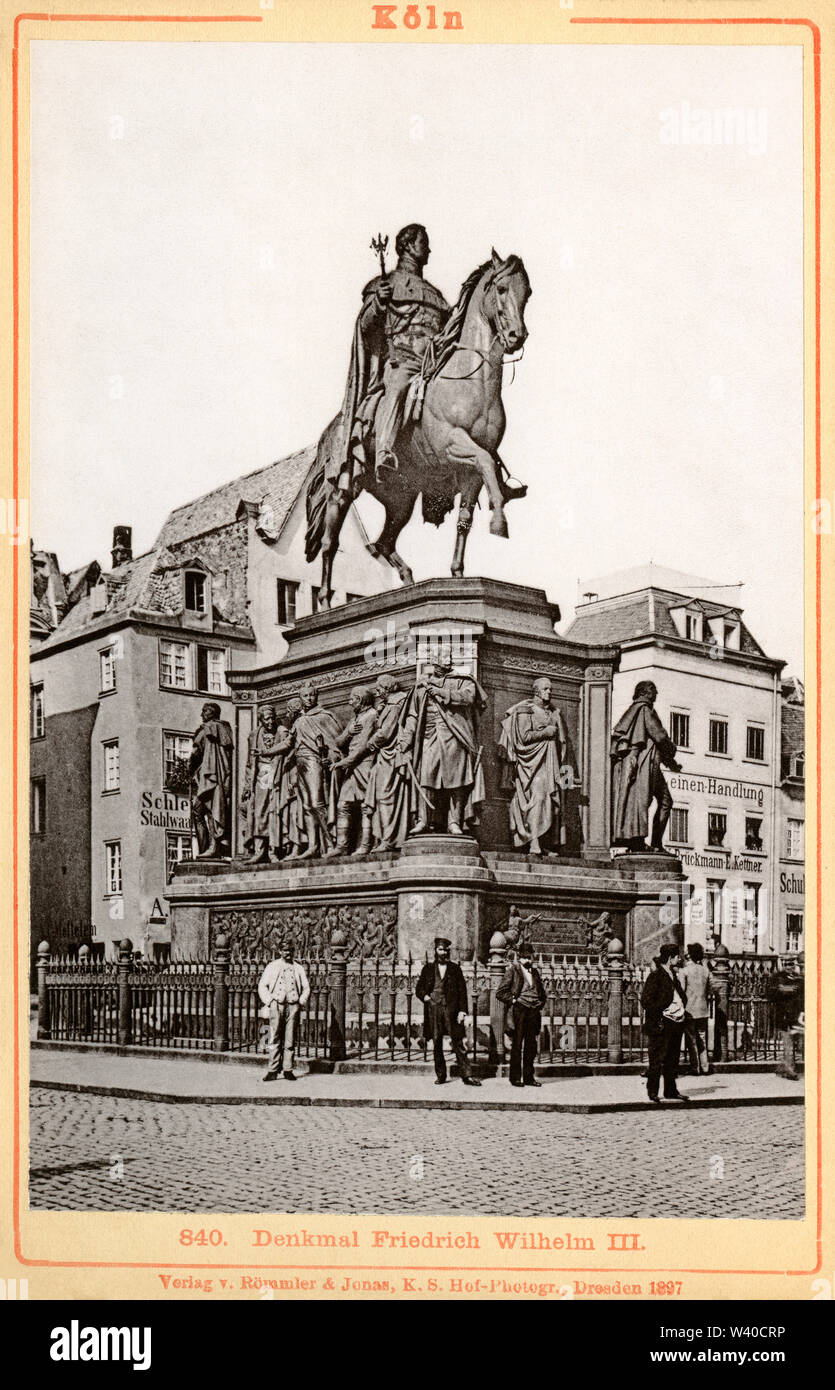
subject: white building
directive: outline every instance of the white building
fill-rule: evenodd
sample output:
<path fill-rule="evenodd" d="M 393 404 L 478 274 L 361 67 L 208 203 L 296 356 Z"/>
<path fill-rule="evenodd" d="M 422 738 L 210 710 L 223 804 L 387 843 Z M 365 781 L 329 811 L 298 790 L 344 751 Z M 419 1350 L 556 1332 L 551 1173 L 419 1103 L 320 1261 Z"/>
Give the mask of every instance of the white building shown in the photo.
<path fill-rule="evenodd" d="M 181 777 L 206 698 L 218 701 L 223 718 L 234 719 L 225 673 L 275 662 L 286 652 L 285 629 L 316 608 L 318 569 L 304 560 L 305 489 L 316 451 L 310 449 L 220 487 L 170 513 L 151 551 L 134 557 L 129 526 L 115 528 L 111 567 L 104 572 L 96 563 L 64 576 L 51 552 L 33 551 L 31 615 L 30 862 L 32 946 L 46 938 L 56 950 L 87 944 L 112 954 L 116 941 L 127 936 L 147 954 L 164 951 L 170 939 L 164 893 L 176 862 L 192 857 L 189 800 Z M 352 507 L 346 519 L 334 573 L 335 603 L 382 591 L 399 583 L 393 568 L 369 555 L 361 522 Z"/>
<path fill-rule="evenodd" d="M 680 858 L 689 880 L 680 911 L 687 941 L 702 941 L 709 949 L 720 938 L 732 953 L 784 951 L 798 918 L 787 918 L 791 889 L 802 888 L 802 780 L 794 779 L 792 798 L 785 792 L 783 661 L 767 656 L 743 621 L 737 590 L 651 565 L 588 583 L 567 636 L 574 640 L 618 643 L 621 650 L 620 667 L 614 678 L 613 704 L 616 718 L 630 705 L 637 682 L 651 679 L 659 689 L 656 710 L 677 747 L 681 773 L 665 772 L 674 803 L 666 838 L 667 848 Z M 795 713 L 792 738 L 797 741 L 798 725 Z"/>

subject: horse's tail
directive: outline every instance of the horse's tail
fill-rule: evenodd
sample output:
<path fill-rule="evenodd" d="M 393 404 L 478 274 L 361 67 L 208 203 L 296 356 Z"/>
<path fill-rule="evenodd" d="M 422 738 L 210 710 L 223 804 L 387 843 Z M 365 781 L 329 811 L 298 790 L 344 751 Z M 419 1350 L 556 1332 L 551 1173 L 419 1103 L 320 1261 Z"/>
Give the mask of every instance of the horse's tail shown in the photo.
<path fill-rule="evenodd" d="M 307 562 L 312 562 L 320 552 L 324 535 L 326 508 L 330 488 L 327 478 L 327 463 L 333 448 L 335 431 L 341 423 L 338 415 L 326 428 L 319 439 L 315 469 L 309 481 L 306 493 L 306 516 L 307 524 L 305 540 L 305 553 Z"/>
<path fill-rule="evenodd" d="M 306 495 L 306 512 L 307 524 L 305 540 L 305 554 L 307 562 L 312 562 L 320 552 L 324 532 L 326 501 L 325 470 L 324 463 L 317 457 L 316 468 L 308 484 Z"/>

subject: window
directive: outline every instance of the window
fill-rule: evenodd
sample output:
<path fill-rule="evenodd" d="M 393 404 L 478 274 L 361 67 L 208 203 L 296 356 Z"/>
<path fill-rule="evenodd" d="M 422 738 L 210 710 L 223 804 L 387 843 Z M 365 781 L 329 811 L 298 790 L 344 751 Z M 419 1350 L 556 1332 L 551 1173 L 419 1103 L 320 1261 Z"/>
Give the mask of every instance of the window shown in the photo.
<path fill-rule="evenodd" d="M 299 585 L 293 581 L 277 579 L 277 623 L 282 626 L 289 626 L 294 624 L 296 620 L 297 597 Z"/>
<path fill-rule="evenodd" d="M 802 820 L 788 818 L 786 824 L 786 842 L 785 857 L 792 859 L 802 859 L 804 855 L 804 824 Z"/>
<path fill-rule="evenodd" d="M 118 739 L 103 743 L 104 763 L 104 774 L 103 789 L 106 793 L 120 790 L 120 764 L 119 743 Z"/>
<path fill-rule="evenodd" d="M 790 952 L 797 952 L 801 950 L 803 945 L 803 934 L 804 916 L 803 912 L 794 911 L 786 913 L 786 949 Z"/>
<path fill-rule="evenodd" d="M 727 647 L 731 646 L 735 641 L 738 629 L 735 625 L 725 624 L 723 633 L 724 639 L 724 645 Z"/>
<path fill-rule="evenodd" d="M 160 640 L 159 648 L 160 662 L 160 684 L 166 687 L 184 689 L 189 688 L 189 648 L 187 644 L 163 640 Z"/>
<path fill-rule="evenodd" d="M 226 661 L 226 652 L 222 649 L 197 647 L 197 689 L 203 692 L 219 695 L 224 694 L 226 689 L 225 675 Z"/>
<path fill-rule="evenodd" d="M 31 686 L 30 698 L 31 702 L 31 735 L 32 739 L 44 738 L 45 734 L 45 721 L 44 688 L 42 683 Z"/>
<path fill-rule="evenodd" d="M 100 652 L 100 692 L 116 690 L 115 648 L 110 647 Z"/>
<path fill-rule="evenodd" d="M 745 816 L 745 848 L 749 851 L 762 851 L 763 846 L 762 837 L 762 817 Z"/>
<path fill-rule="evenodd" d="M 121 843 L 119 840 L 105 843 L 105 896 L 118 895 L 122 893 L 122 872 Z"/>
<path fill-rule="evenodd" d="M 319 590 L 316 586 L 312 586 L 311 591 L 311 613 L 314 614 L 318 613 L 319 609 Z"/>
<path fill-rule="evenodd" d="M 673 710 L 670 717 L 670 735 L 673 742 L 680 749 L 688 749 L 690 745 L 690 714 Z"/>
<path fill-rule="evenodd" d="M 709 722 L 709 753 L 728 755 L 728 723 L 726 719 L 717 717 L 712 717 Z"/>
<path fill-rule="evenodd" d="M 701 616 L 689 613 L 685 615 L 685 637 L 690 640 L 698 641 L 701 640 Z"/>
<path fill-rule="evenodd" d="M 760 920 L 760 901 L 761 883 L 745 882 L 744 887 L 744 907 L 745 923 L 751 934 L 752 939 L 756 941 L 756 933 Z"/>
<path fill-rule="evenodd" d="M 163 731 L 163 787 L 177 791 L 182 790 L 180 784 L 187 773 L 182 764 L 187 764 L 192 752 L 193 742 L 191 735 Z"/>
<path fill-rule="evenodd" d="M 206 576 L 200 572 L 187 571 L 185 575 L 185 608 L 190 611 L 201 614 L 207 612 L 207 585 Z"/>
<path fill-rule="evenodd" d="M 46 782 L 44 778 L 33 778 L 30 785 L 30 830 L 32 834 L 41 836 L 46 833 Z"/>
<path fill-rule="evenodd" d="M 689 840 L 689 810 L 685 808 L 673 807 L 671 814 L 671 821 L 670 838 L 672 842 L 679 844 L 687 844 Z"/>
<path fill-rule="evenodd" d="M 798 779 L 803 779 L 805 775 L 805 755 L 801 753 L 794 755 L 791 761 L 791 776 Z"/>
<path fill-rule="evenodd" d="M 749 760 L 764 761 L 764 727 L 748 724 L 746 734 L 746 756 Z"/>
<path fill-rule="evenodd" d="M 722 902 L 724 886 L 724 880 L 707 879 L 706 883 L 707 907 L 707 923 L 717 929 L 721 927 L 722 911 Z M 718 936 L 718 929 L 714 932 Z"/>
<path fill-rule="evenodd" d="M 166 836 L 166 881 L 170 882 L 173 877 L 175 866 L 180 862 L 192 861 L 192 844 L 191 835 L 186 833 L 168 832 Z"/>
<path fill-rule="evenodd" d="M 712 847 L 723 847 L 727 829 L 727 812 L 708 811 L 708 845 Z"/>

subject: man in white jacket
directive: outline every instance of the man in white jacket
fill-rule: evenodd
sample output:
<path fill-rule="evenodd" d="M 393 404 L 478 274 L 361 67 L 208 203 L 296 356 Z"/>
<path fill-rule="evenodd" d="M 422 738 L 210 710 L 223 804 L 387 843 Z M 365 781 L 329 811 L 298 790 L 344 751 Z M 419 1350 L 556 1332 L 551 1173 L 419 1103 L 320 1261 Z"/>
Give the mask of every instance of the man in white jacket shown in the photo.
<path fill-rule="evenodd" d="M 261 1015 L 270 1017 L 268 1068 L 262 1079 L 266 1082 L 276 1080 L 281 1070 L 285 1080 L 296 1080 L 293 1068 L 298 1017 L 308 1000 L 310 992 L 309 982 L 303 966 L 294 960 L 294 946 L 286 942 L 280 945 L 278 956 L 268 963 L 259 981 L 258 990 L 263 1007 Z"/>

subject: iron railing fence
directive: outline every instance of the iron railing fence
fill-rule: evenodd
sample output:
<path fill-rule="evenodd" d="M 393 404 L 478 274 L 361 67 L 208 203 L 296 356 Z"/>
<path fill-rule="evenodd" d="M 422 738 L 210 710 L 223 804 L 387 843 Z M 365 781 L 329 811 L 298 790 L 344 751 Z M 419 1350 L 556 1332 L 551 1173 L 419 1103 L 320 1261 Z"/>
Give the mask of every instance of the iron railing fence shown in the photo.
<path fill-rule="evenodd" d="M 39 1036 L 64 1041 L 81 1041 L 256 1055 L 267 1051 L 269 1026 L 258 995 L 258 982 L 269 957 L 257 955 L 232 958 L 220 940 L 211 960 L 137 961 L 125 946 L 116 961 L 93 960 L 83 954 L 53 957 L 42 947 L 39 953 Z M 337 944 L 327 953 L 302 960 L 311 988 L 297 1026 L 296 1052 L 302 1060 L 423 1061 L 430 1055 L 424 1031 L 424 1009 L 415 992 L 423 960 L 399 962 L 380 957 L 347 957 L 346 947 Z M 566 1065 L 644 1061 L 647 1056 L 640 997 L 650 966 L 626 962 L 619 944 L 605 956 L 555 954 L 536 961 L 546 993 L 539 1044 L 539 1063 Z M 782 1043 L 768 989 L 773 959 L 716 957 L 711 967 L 715 993 L 710 1005 L 710 1045 L 713 1058 L 734 1061 L 777 1061 Z M 508 963 L 507 949 L 491 949 L 489 962 L 462 962 L 469 1007 L 466 1044 L 474 1064 L 502 1062 L 509 1048 L 506 1008 L 496 996 Z"/>

